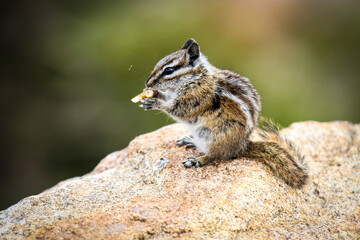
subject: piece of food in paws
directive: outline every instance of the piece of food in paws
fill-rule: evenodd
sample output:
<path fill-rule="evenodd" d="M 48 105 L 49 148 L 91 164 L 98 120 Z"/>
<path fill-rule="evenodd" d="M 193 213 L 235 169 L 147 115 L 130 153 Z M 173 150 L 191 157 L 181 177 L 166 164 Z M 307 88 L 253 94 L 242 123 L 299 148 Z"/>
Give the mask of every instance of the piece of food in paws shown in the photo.
<path fill-rule="evenodd" d="M 158 91 L 156 90 L 150 89 L 146 89 L 145 91 L 131 99 L 132 102 L 136 103 L 140 101 L 145 98 L 150 98 L 156 95 Z"/>

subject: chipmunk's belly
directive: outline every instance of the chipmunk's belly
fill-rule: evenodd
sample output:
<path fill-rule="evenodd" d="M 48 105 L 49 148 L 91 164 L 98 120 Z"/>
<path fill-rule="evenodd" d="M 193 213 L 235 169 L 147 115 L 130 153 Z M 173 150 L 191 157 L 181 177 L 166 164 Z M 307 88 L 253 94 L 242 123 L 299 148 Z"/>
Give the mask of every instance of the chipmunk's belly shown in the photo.
<path fill-rule="evenodd" d="M 189 129 L 194 143 L 196 147 L 200 152 L 207 153 L 209 149 L 209 147 L 211 143 L 210 139 L 211 139 L 211 130 L 197 123 L 193 124 L 187 123 Z"/>

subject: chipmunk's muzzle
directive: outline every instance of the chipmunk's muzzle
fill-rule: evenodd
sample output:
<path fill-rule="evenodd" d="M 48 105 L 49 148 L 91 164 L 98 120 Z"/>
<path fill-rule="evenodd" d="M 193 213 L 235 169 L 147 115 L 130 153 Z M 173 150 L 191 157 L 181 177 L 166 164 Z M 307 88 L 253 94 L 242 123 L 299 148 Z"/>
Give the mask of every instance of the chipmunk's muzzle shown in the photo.
<path fill-rule="evenodd" d="M 150 86 L 151 81 L 150 83 L 151 77 L 149 77 L 146 81 L 145 85 L 147 88 L 152 86 Z"/>
<path fill-rule="evenodd" d="M 159 82 L 159 78 L 149 77 L 151 78 L 148 78 L 145 84 L 147 88 L 151 88 L 149 87 L 153 88 L 157 86 L 154 86 Z"/>

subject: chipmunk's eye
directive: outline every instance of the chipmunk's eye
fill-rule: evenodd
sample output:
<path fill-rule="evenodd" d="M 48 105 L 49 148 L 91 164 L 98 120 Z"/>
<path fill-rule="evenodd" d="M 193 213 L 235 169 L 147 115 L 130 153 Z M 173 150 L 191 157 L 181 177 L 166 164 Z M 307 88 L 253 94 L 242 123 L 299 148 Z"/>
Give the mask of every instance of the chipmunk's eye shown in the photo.
<path fill-rule="evenodd" d="M 165 69 L 163 73 L 164 75 L 168 75 L 173 73 L 175 70 L 173 67 L 169 67 Z"/>

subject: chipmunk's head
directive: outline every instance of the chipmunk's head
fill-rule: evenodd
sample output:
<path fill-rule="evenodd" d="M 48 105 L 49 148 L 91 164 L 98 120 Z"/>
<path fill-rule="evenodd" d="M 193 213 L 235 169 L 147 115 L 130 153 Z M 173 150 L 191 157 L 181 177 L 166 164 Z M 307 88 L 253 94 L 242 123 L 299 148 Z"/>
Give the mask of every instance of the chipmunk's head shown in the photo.
<path fill-rule="evenodd" d="M 192 82 L 196 81 L 201 78 L 210 71 L 211 66 L 208 62 L 205 56 L 204 57 L 200 51 L 200 48 L 194 39 L 190 39 L 183 45 L 182 49 L 170 54 L 159 61 L 154 68 L 150 76 L 146 82 L 146 87 L 155 89 L 159 90 L 166 89 L 170 89 L 175 90 Z"/>

